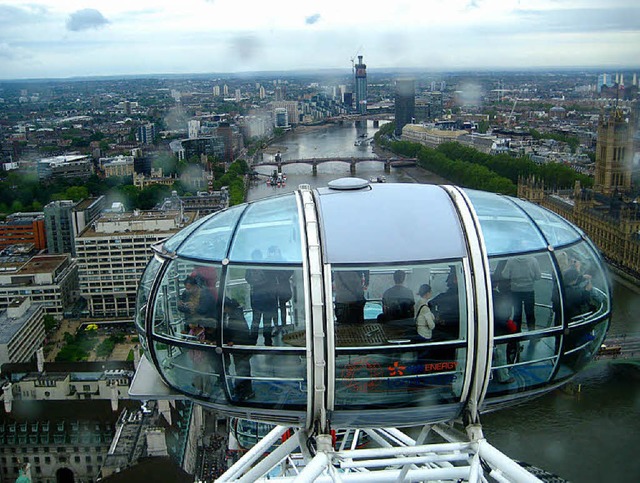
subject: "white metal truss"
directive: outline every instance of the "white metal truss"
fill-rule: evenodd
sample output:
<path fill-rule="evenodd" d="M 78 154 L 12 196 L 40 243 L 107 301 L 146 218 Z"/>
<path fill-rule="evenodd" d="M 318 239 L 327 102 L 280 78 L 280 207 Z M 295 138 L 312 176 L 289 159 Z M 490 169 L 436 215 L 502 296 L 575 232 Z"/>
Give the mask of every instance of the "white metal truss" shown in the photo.
<path fill-rule="evenodd" d="M 275 483 L 293 482 L 298 483 L 333 483 L 424 482 L 428 481 L 449 482 L 500 482 L 534 483 L 542 481 L 487 442 L 483 436 L 480 424 L 466 427 L 466 435 L 447 424 L 425 425 L 415 440 L 396 428 L 380 428 L 361 430 L 348 430 L 333 447 L 331 435 L 321 435 L 311 438 L 306 430 L 300 429 L 273 450 L 273 445 L 280 441 L 289 428 L 278 425 L 222 475 L 216 482 L 252 483 L 256 481 Z M 424 444 L 430 434 L 436 435 L 442 442 Z M 366 449 L 358 449 L 358 444 L 364 440 L 368 442 Z"/>

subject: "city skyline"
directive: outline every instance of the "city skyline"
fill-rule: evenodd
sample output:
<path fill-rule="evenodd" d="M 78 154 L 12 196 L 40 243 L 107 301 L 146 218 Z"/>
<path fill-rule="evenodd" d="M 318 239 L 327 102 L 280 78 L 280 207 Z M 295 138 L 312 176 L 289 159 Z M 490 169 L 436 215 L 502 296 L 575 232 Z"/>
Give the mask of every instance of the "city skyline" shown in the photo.
<path fill-rule="evenodd" d="M 59 78 L 94 76 L 211 73 L 232 73 L 318 69 L 349 69 L 351 60 L 359 54 L 364 56 L 371 71 L 401 68 L 420 68 L 436 70 L 551 68 L 599 68 L 613 70 L 629 66 L 640 59 L 640 6 L 629 0 L 614 0 L 603 7 L 596 0 L 532 1 L 462 0 L 449 2 L 429 1 L 407 1 L 387 6 L 382 10 L 362 1 L 338 3 L 331 0 L 320 3 L 283 1 L 267 4 L 221 0 L 186 0 L 180 3 L 140 0 L 133 6 L 122 1 L 100 2 L 1 0 L 0 5 L 0 79 Z"/>

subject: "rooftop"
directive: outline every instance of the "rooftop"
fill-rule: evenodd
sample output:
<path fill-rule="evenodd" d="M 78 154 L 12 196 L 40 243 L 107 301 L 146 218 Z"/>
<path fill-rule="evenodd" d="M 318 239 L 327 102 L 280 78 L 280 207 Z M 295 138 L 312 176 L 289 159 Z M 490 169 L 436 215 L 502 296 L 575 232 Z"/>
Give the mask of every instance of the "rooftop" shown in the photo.
<path fill-rule="evenodd" d="M 39 304 L 32 304 L 20 318 L 9 318 L 7 310 L 0 312 L 0 344 L 8 344 L 24 325 L 34 313 L 40 309 Z"/>

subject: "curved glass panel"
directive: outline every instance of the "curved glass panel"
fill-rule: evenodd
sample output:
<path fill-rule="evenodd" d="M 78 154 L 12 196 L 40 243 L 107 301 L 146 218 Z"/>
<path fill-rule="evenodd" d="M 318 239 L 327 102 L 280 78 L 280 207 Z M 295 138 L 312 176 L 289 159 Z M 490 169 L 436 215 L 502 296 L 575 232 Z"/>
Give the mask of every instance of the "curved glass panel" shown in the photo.
<path fill-rule="evenodd" d="M 194 231 L 201 225 L 214 215 L 214 214 L 201 218 L 200 220 L 195 221 L 174 235 L 164 242 L 163 247 L 166 251 L 173 252 L 177 249 L 180 244 L 185 239 Z"/>
<path fill-rule="evenodd" d="M 490 259 L 494 321 L 494 343 L 491 380 L 488 390 L 488 395 L 509 392 L 518 392 L 547 384 L 558 362 L 560 346 L 559 340 L 562 335 L 562 315 L 560 302 L 558 277 L 550 253 L 545 251 L 537 254 L 526 254 Z"/>
<path fill-rule="evenodd" d="M 221 378 L 222 368 L 221 357 L 212 350 L 200 350 L 193 348 L 166 344 L 155 340 L 153 345 L 159 364 L 159 369 L 161 373 L 172 386 L 183 392 L 196 397 L 205 398 L 214 403 L 227 403 Z"/>
<path fill-rule="evenodd" d="M 245 318 L 251 336 L 236 333 L 238 327 L 233 327 L 228 324 L 223 325 L 223 339 L 231 341 L 235 344 L 280 347 L 304 347 L 306 343 L 305 310 L 303 286 L 302 267 L 271 267 L 254 265 L 242 266 L 229 266 L 226 279 L 225 296 L 227 321 L 235 314 L 236 318 Z M 232 340 L 239 336 L 242 342 Z M 245 328 L 240 324 L 240 330 Z"/>
<path fill-rule="evenodd" d="M 550 245 L 555 247 L 575 242 L 582 238 L 574 226 L 558 215 L 552 212 L 530 202 L 514 198 L 513 201 L 516 203 L 532 217 L 539 227 L 548 241 Z"/>
<path fill-rule="evenodd" d="M 547 243 L 530 219 L 515 205 L 510 200 L 511 198 L 499 196 L 489 193 L 465 189 L 465 193 L 469 196 L 480 222 L 487 250 L 488 256 L 546 249 Z"/>
<path fill-rule="evenodd" d="M 461 262 L 449 262 L 398 266 L 333 267 L 332 273 L 335 326 L 336 364 L 336 386 L 335 399 L 336 409 L 373 406 L 402 407 L 418 407 L 445 402 L 453 402 L 460 396 L 466 361 L 467 318 L 465 287 Z"/>
<path fill-rule="evenodd" d="M 306 407 L 307 391 L 305 307 L 302 277 L 302 267 L 254 265 L 230 265 L 226 274 L 223 308 L 222 343 L 227 389 L 234 404 L 265 404 L 274 409 L 302 409 Z M 260 352 L 256 352 L 256 346 L 260 346 Z M 282 353 L 285 348 L 291 352 Z"/>
<path fill-rule="evenodd" d="M 218 275 L 221 271 L 221 265 L 207 265 L 179 259 L 172 260 L 164 274 L 155 303 L 153 334 L 196 344 L 214 344 L 217 336 L 218 322 L 220 318 L 217 301 L 218 297 Z"/>
<path fill-rule="evenodd" d="M 249 206 L 240 223 L 234 239 L 229 258 L 232 262 L 244 262 L 259 261 L 279 263 L 301 263 L 302 257 L 299 219 L 296 198 L 294 194 L 255 202 Z"/>
<path fill-rule="evenodd" d="M 563 346 L 563 352 L 560 363 L 560 367 L 556 376 L 555 380 L 562 380 L 574 375 L 592 361 L 600 348 L 605 338 L 609 323 L 609 319 L 605 319 L 597 324 L 591 323 L 573 327 L 569 329 L 569 334 L 564 337 Z"/>
<path fill-rule="evenodd" d="M 588 243 L 583 241 L 566 249 L 556 251 L 556 255 L 561 272 L 564 308 L 564 314 L 569 326 L 583 323 L 601 316 L 610 310 L 610 297 L 608 280 L 606 277 L 599 259 Z"/>
<path fill-rule="evenodd" d="M 144 336 L 145 332 L 145 318 L 146 310 L 152 285 L 157 274 L 162 264 L 157 258 L 153 257 L 149 262 L 141 278 L 139 285 L 137 294 L 135 322 L 139 332 Z"/>
<path fill-rule="evenodd" d="M 271 409 L 302 409 L 306 406 L 307 398 L 306 371 L 306 356 L 304 352 L 288 354 L 269 352 L 256 353 L 242 349 L 224 348 L 224 368 L 228 390 L 233 403 L 250 405 L 255 404 L 266 404 Z"/>
<path fill-rule="evenodd" d="M 239 218 L 247 205 L 240 205 L 215 214 L 199 227 L 177 250 L 177 255 L 201 259 L 203 260 L 220 261 L 226 257 L 231 236 Z"/>

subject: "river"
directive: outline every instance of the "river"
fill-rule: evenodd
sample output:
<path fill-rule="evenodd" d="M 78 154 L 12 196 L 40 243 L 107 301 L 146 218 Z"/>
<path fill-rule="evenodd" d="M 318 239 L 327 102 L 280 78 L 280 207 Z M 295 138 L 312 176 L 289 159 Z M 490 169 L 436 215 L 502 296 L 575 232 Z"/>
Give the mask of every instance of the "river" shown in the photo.
<path fill-rule="evenodd" d="M 488 441 L 511 457 L 545 469 L 573 482 L 627 482 L 640 480 L 640 369 L 638 365 L 605 361 L 597 361 L 588 366 L 567 388 L 558 390 L 519 406 L 484 415 L 482 419 L 484 431 Z M 368 138 L 377 130 L 370 121 L 357 127 L 353 123 L 311 129 L 305 132 L 290 132 L 262 155 L 264 160 L 270 160 L 276 151 L 280 151 L 284 160 L 305 158 L 348 157 L 372 158 L 376 156 L 371 146 L 354 146 L 354 142 L 365 132 Z M 280 193 L 295 190 L 299 184 L 306 183 L 313 187 L 326 186 L 329 181 L 344 176 L 351 176 L 348 162 L 319 163 L 317 176 L 313 176 L 309 165 L 286 166 L 284 170 L 287 177 L 286 186 L 279 188 L 267 186 L 263 180 L 249 189 L 248 199 L 253 200 Z M 613 314 L 610 334 L 640 333 L 640 291 L 613 278 Z M 391 173 L 384 173 L 382 162 L 358 162 L 356 176 L 367 179 L 385 175 L 387 182 L 447 183 L 446 181 L 419 168 L 392 168 Z M 269 175 L 274 167 L 258 167 L 256 171 Z"/>

